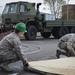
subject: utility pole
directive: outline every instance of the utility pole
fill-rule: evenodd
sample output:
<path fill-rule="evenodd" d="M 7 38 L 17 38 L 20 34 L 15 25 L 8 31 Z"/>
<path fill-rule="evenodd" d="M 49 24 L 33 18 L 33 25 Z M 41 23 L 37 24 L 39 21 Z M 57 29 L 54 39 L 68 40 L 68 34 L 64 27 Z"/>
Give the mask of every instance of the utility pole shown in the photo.
<path fill-rule="evenodd" d="M 67 0 L 67 22 L 69 19 L 69 5 L 68 5 L 70 0 Z"/>

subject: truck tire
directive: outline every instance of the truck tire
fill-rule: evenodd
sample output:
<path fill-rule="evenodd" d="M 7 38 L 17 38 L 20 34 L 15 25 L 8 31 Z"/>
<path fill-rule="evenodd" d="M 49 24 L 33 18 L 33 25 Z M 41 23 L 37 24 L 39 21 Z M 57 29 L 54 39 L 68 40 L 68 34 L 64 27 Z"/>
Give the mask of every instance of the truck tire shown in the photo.
<path fill-rule="evenodd" d="M 51 34 L 51 32 L 41 32 L 41 36 L 44 38 L 49 38 Z"/>
<path fill-rule="evenodd" d="M 55 37 L 53 38 L 59 39 L 59 27 L 56 27 L 52 29 L 52 35 Z"/>
<path fill-rule="evenodd" d="M 27 29 L 27 31 L 24 35 L 27 41 L 28 40 L 35 40 L 36 39 L 37 31 L 35 26 L 29 26 Z"/>
<path fill-rule="evenodd" d="M 66 27 L 61 27 L 59 30 L 59 37 L 65 36 L 64 35 L 69 33 L 69 29 Z"/>
<path fill-rule="evenodd" d="M 75 27 L 72 27 L 71 29 L 71 33 L 75 33 Z"/>

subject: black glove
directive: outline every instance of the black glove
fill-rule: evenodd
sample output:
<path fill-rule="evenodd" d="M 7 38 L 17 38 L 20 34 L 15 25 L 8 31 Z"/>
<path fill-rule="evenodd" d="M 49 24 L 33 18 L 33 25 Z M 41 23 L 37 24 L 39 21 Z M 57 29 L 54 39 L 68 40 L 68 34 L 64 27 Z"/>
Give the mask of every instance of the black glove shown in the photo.
<path fill-rule="evenodd" d="M 23 65 L 26 69 L 29 65 L 27 61 L 24 61 L 23 64 Z"/>

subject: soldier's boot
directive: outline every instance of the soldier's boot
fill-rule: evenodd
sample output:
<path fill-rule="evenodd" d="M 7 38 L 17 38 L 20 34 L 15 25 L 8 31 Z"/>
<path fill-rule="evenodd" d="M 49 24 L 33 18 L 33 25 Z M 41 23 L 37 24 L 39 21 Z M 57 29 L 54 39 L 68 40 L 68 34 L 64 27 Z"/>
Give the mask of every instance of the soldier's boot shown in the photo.
<path fill-rule="evenodd" d="M 10 62 L 11 61 L 7 61 L 0 64 L 0 66 L 1 70 L 7 72 L 13 72 L 8 66 Z"/>
<path fill-rule="evenodd" d="M 60 50 L 57 50 L 56 53 L 56 57 L 59 58 L 61 57 L 59 57 L 61 53 Z"/>
<path fill-rule="evenodd" d="M 56 54 L 57 58 L 60 58 L 61 53 L 62 55 L 66 55 L 67 56 L 66 52 L 58 50 L 57 49 Z"/>

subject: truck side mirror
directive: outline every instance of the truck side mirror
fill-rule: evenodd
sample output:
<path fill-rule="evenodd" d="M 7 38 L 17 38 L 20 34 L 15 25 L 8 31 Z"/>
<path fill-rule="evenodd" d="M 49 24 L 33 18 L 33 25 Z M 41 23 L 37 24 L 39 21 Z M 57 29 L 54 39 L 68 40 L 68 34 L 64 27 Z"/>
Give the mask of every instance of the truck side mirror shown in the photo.
<path fill-rule="evenodd" d="M 39 7 L 41 4 L 42 3 L 38 3 L 37 6 L 38 9 Z"/>
<path fill-rule="evenodd" d="M 41 4 L 42 3 L 38 3 L 37 6 L 37 16 L 39 13 L 39 7 Z"/>

